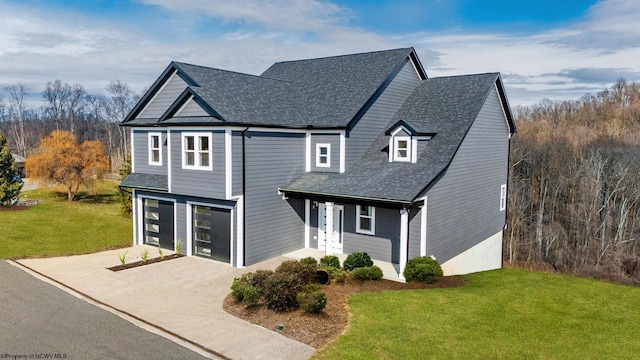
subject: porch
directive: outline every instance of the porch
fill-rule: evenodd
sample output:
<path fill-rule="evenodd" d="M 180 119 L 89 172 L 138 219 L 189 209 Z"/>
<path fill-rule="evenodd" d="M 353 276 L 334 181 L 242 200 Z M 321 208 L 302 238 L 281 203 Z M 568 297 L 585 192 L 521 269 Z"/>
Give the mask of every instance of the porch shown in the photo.
<path fill-rule="evenodd" d="M 405 282 L 403 278 L 400 277 L 399 264 L 395 264 L 377 260 L 373 260 L 374 264 L 382 270 L 384 279 L 401 282 Z M 323 257 L 326 255 L 326 251 L 310 248 L 306 248 L 283 254 L 284 258 L 285 257 L 297 260 L 307 257 L 312 257 L 319 261 Z M 348 255 L 344 254 L 332 254 L 340 259 L 341 265 Z"/>

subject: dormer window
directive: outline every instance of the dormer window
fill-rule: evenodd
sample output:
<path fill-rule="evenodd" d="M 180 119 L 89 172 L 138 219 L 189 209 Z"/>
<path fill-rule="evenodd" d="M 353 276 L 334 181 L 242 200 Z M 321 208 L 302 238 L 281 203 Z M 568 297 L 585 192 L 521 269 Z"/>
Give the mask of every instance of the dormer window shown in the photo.
<path fill-rule="evenodd" d="M 411 161 L 411 137 L 398 136 L 393 137 L 394 146 L 393 157 L 393 161 L 403 161 L 407 162 Z"/>
<path fill-rule="evenodd" d="M 419 154 L 422 150 L 428 140 L 435 136 L 435 133 L 422 133 L 417 131 L 407 123 L 401 120 L 394 125 L 385 132 L 385 135 L 389 136 L 388 157 L 390 162 L 405 162 L 416 163 Z"/>

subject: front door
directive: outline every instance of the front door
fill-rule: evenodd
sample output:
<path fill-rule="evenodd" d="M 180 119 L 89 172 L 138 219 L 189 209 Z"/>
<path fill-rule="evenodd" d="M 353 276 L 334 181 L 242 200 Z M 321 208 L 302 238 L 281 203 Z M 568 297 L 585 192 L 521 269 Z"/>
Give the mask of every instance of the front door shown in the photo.
<path fill-rule="evenodd" d="M 169 201 L 165 201 L 153 199 L 144 199 L 144 243 L 149 245 L 158 246 L 165 249 L 174 250 L 174 203 Z"/>
<path fill-rule="evenodd" d="M 331 252 L 342 253 L 343 249 L 343 234 L 344 212 L 344 207 L 341 205 L 333 205 L 333 216 L 332 218 L 333 230 L 331 238 Z M 326 231 L 327 220 L 326 211 L 326 204 L 320 203 L 318 209 L 318 223 L 319 229 L 318 244 L 318 248 L 322 250 L 326 249 L 328 237 Z"/>
<path fill-rule="evenodd" d="M 194 253 L 198 255 L 229 263 L 230 261 L 230 238 L 231 234 L 230 229 L 231 214 L 230 209 L 226 209 L 195 205 L 193 207 L 193 229 Z"/>

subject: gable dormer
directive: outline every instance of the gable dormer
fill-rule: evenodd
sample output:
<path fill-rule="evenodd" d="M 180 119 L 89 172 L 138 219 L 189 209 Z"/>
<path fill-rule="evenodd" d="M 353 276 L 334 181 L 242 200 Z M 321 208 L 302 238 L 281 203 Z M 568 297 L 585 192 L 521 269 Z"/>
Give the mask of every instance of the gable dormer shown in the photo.
<path fill-rule="evenodd" d="M 417 161 L 419 151 L 424 147 L 422 146 L 436 134 L 434 133 L 420 133 L 415 130 L 409 124 L 402 120 L 400 120 L 388 129 L 385 133 L 389 138 L 388 153 L 389 162 L 401 162 L 416 163 Z"/>

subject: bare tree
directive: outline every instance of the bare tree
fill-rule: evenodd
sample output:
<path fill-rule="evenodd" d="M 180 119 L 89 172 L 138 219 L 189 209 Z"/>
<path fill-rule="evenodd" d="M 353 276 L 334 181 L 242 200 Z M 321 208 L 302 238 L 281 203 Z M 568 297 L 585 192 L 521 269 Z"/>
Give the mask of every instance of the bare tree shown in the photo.
<path fill-rule="evenodd" d="M 27 147 L 25 128 L 25 117 L 27 110 L 25 102 L 25 97 L 28 96 L 27 87 L 23 84 L 20 83 L 5 89 L 9 92 L 10 98 L 9 112 L 13 120 L 12 125 L 15 145 L 18 154 L 26 157 Z"/>

